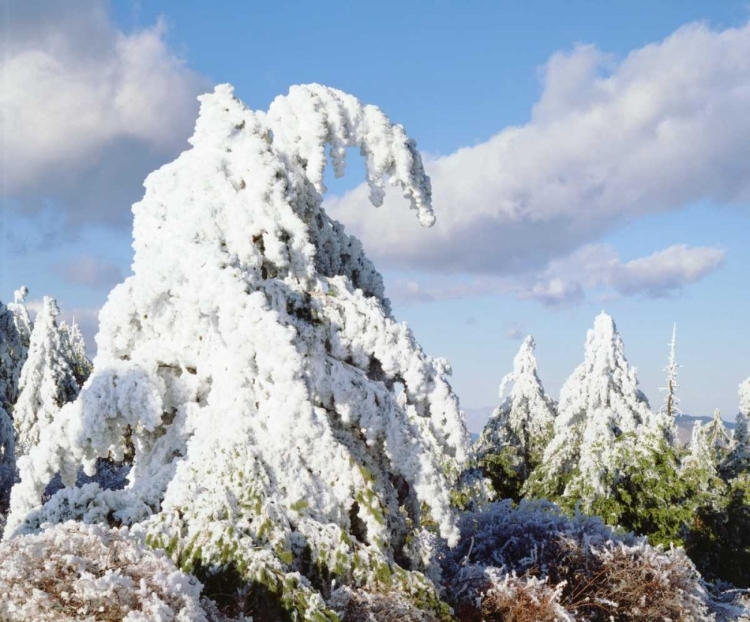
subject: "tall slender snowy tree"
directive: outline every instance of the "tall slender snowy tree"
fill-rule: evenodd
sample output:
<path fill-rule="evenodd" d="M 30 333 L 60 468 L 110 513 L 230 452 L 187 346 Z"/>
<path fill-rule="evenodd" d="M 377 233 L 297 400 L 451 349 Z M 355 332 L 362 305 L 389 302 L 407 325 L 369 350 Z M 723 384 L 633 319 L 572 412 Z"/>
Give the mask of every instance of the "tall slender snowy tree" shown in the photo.
<path fill-rule="evenodd" d="M 33 325 L 27 308 L 25 302 L 29 290 L 25 285 L 14 292 L 14 302 L 8 304 L 8 309 L 14 314 L 14 323 L 19 334 L 23 347 L 28 349 Z"/>
<path fill-rule="evenodd" d="M 321 207 L 327 144 L 336 174 L 343 174 L 347 147 L 358 147 L 365 159 L 371 202 L 381 204 L 386 176 L 404 192 L 423 225 L 432 225 L 431 189 L 414 142 L 379 110 L 337 90 L 318 85 L 294 86 L 265 113 L 251 111 L 233 96 L 232 86 L 222 85 L 203 97 L 191 149 L 147 178 L 145 199 L 134 206 L 134 274 L 112 291 L 100 317 L 94 373 L 75 402 L 65 407 L 29 455 L 20 461 L 21 482 L 14 487 L 6 537 L 34 530 L 46 521 L 73 518 L 129 524 L 210 585 L 215 572 L 263 595 L 264 602 L 300 619 L 334 619 L 325 599 L 332 583 L 403 592 L 427 609 L 442 610 L 435 588 L 418 569 L 429 570 L 429 557 L 421 544 L 419 526 L 430 521 L 451 544 L 459 535 L 450 504 L 450 483 L 467 458 L 469 439 L 443 360 L 426 357 L 407 326 L 393 320 L 380 276 L 353 237 Z M 90 474 L 98 457 L 122 457 L 129 439 L 136 451 L 125 490 L 103 490 L 96 484 L 64 489 L 41 506 L 42 491 L 56 471 L 71 486 L 80 462 Z"/>
<path fill-rule="evenodd" d="M 676 391 L 680 386 L 677 382 L 677 371 L 680 366 L 676 362 L 675 352 L 676 350 L 676 330 L 677 326 L 675 322 L 673 329 L 672 338 L 670 344 L 670 352 L 667 366 L 663 369 L 667 374 L 667 386 L 660 389 L 667 392 L 664 405 L 662 411 L 671 419 L 681 414 L 679 407 L 679 399 L 676 395 Z"/>
<path fill-rule="evenodd" d="M 93 370 L 93 366 L 86 354 L 86 347 L 84 338 L 75 319 L 69 324 L 63 321 L 60 323 L 59 327 L 63 342 L 63 348 L 78 385 L 82 386 L 88 378 Z"/>
<path fill-rule="evenodd" d="M 501 497 L 519 499 L 522 485 L 540 463 L 545 450 L 553 435 L 556 412 L 554 402 L 545 392 L 537 373 L 537 362 L 534 354 L 535 342 L 532 336 L 527 336 L 515 358 L 513 371 L 504 377 L 500 386 L 501 404 L 492 414 L 475 446 L 475 454 L 481 469 L 491 480 L 494 488 Z M 513 385 L 506 398 L 505 393 L 508 384 Z"/>
<path fill-rule="evenodd" d="M 62 406 L 78 397 L 79 388 L 67 356 L 64 338 L 57 324 L 59 309 L 56 301 L 50 297 L 45 297 L 42 308 L 37 316 L 31 336 L 28 356 L 22 370 L 19 384 L 20 394 L 14 409 L 14 425 L 17 433 L 16 452 L 19 456 L 25 454 L 39 442 L 41 430 L 50 425 Z"/>

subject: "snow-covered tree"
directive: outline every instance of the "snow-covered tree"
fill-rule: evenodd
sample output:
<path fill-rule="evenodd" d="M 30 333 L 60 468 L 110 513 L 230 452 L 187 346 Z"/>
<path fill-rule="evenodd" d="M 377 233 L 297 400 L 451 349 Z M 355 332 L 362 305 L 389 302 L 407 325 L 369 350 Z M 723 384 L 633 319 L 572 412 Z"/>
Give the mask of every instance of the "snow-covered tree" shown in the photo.
<path fill-rule="evenodd" d="M 25 302 L 29 290 L 25 285 L 14 292 L 14 302 L 7 305 L 9 310 L 14 314 L 14 322 L 24 348 L 28 349 L 33 325 L 27 308 Z"/>
<path fill-rule="evenodd" d="M 23 324 L 19 322 L 18 310 L 22 307 L 25 311 L 25 306 L 19 305 L 18 294 L 26 289 L 23 288 L 16 293 L 16 303 L 10 303 L 7 307 L 0 302 L 0 404 L 6 411 L 10 411 L 18 396 L 18 387 L 21 370 L 26 359 L 28 342 L 22 331 Z"/>
<path fill-rule="evenodd" d="M 750 418 L 750 377 L 740 384 L 739 390 L 740 408 L 738 412 L 729 450 L 722 467 L 722 471 L 725 477 L 730 478 L 735 477 L 743 472 L 750 472 L 750 430 L 747 423 Z"/>
<path fill-rule="evenodd" d="M 31 336 L 28 356 L 22 370 L 19 385 L 20 393 L 14 409 L 14 423 L 17 436 L 16 451 L 19 456 L 25 454 L 39 442 L 41 431 L 50 424 L 63 405 L 75 399 L 80 391 L 68 359 L 65 340 L 57 323 L 59 308 L 56 301 L 50 297 L 45 297 L 42 308 L 37 316 Z"/>
<path fill-rule="evenodd" d="M 706 424 L 706 437 L 708 442 L 714 453 L 714 458 L 718 465 L 727 455 L 731 444 L 731 438 L 722 418 L 719 410 L 715 408 L 711 422 Z"/>
<path fill-rule="evenodd" d="M 63 347 L 70 366 L 73 371 L 76 381 L 79 386 L 83 385 L 90 375 L 93 369 L 93 365 L 86 355 L 86 346 L 84 338 L 77 323 L 74 318 L 70 325 L 62 321 L 59 326 L 63 341 Z"/>
<path fill-rule="evenodd" d="M 527 336 L 514 360 L 514 370 L 503 378 L 500 387 L 501 406 L 496 408 L 475 445 L 477 461 L 485 474 L 491 479 L 496 492 L 503 497 L 518 498 L 521 487 L 532 471 L 538 465 L 553 434 L 556 412 L 554 402 L 545 392 L 537 373 L 537 362 L 534 354 L 535 342 L 532 336 Z M 505 397 L 506 387 L 512 385 L 509 394 Z"/>
<path fill-rule="evenodd" d="M 687 455 L 683 458 L 681 467 L 684 475 L 697 483 L 698 489 L 702 492 L 708 491 L 717 476 L 718 470 L 718 463 L 716 457 L 716 453 L 709 426 L 696 421 L 693 428 Z"/>
<path fill-rule="evenodd" d="M 651 413 L 647 399 L 638 388 L 636 370 L 628 364 L 624 352 L 624 345 L 611 316 L 601 313 L 596 319 L 593 329 L 588 331 L 585 349 L 585 360 L 573 373 L 561 389 L 554 436 L 546 450 L 542 463 L 529 480 L 527 490 L 532 496 L 565 497 L 572 502 L 583 501 L 583 508 L 590 508 L 595 498 L 611 496 L 614 483 L 618 480 L 618 464 L 671 438 L 666 416 Z"/>
<path fill-rule="evenodd" d="M 677 371 L 680 366 L 676 362 L 675 354 L 676 348 L 676 322 L 673 327 L 672 338 L 670 344 L 670 352 L 667 365 L 664 369 L 667 375 L 667 386 L 659 389 L 666 392 L 665 402 L 662 410 L 670 419 L 681 414 L 679 407 L 679 399 L 676 395 L 676 391 L 680 386 L 677 382 Z"/>
<path fill-rule="evenodd" d="M 371 202 L 381 204 L 386 176 L 404 192 L 423 225 L 432 225 L 431 189 L 414 142 L 375 106 L 366 106 L 350 95 L 319 85 L 297 86 L 273 101 L 268 112 L 250 112 L 225 84 L 203 97 L 191 149 L 147 178 L 145 199 L 134 206 L 134 274 L 112 291 L 101 313 L 94 372 L 75 402 L 64 407 L 30 454 L 19 461 L 21 482 L 14 487 L 5 538 L 37 529 L 44 522 L 70 517 L 91 521 L 117 521 L 145 533 L 151 546 L 165 548 L 182 567 L 204 576 L 227 572 L 241 585 L 266 586 L 268 597 L 301 619 L 327 619 L 333 616 L 318 589 L 336 583 L 376 590 L 401 590 L 435 612 L 441 609 L 435 588 L 418 570 L 426 563 L 420 544 L 420 525 L 431 524 L 452 544 L 459 536 L 450 503 L 450 484 L 467 457 L 469 440 L 457 400 L 448 383 L 449 365 L 424 354 L 408 327 L 393 319 L 380 276 L 363 252 L 361 244 L 325 213 L 321 197 L 328 144 L 336 175 L 343 174 L 347 147 L 358 147 L 365 159 Z M 58 470 L 71 486 L 79 463 L 90 473 L 99 457 L 121 458 L 129 441 L 136 450 L 129 485 L 123 490 L 103 490 L 96 484 L 63 489 L 41 506 L 42 492 Z"/>

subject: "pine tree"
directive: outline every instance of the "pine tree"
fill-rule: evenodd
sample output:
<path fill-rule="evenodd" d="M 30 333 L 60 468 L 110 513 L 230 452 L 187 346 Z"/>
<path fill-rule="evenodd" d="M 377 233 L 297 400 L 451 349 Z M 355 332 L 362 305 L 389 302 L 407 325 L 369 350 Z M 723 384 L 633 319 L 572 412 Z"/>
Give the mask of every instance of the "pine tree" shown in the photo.
<path fill-rule="evenodd" d="M 707 440 L 714 453 L 714 459 L 717 464 L 723 461 L 728 454 L 731 443 L 731 438 L 724 423 L 719 410 L 715 409 L 713 414 L 712 421 L 706 424 L 706 434 Z"/>
<path fill-rule="evenodd" d="M 59 326 L 63 341 L 63 348 L 78 385 L 83 386 L 93 370 L 93 365 L 86 355 L 86 347 L 84 338 L 77 323 L 74 318 L 71 324 L 62 321 Z"/>
<path fill-rule="evenodd" d="M 682 462 L 683 475 L 695 481 L 699 491 L 706 492 L 710 489 L 718 474 L 718 465 L 711 425 L 703 425 L 699 420 L 694 423 L 692 434 L 687 453 Z"/>
<path fill-rule="evenodd" d="M 535 343 L 533 337 L 527 336 L 514 360 L 514 371 L 503 378 L 500 388 L 501 405 L 494 411 L 475 446 L 475 452 L 479 466 L 490 479 L 496 492 L 503 498 L 519 499 L 521 488 L 533 470 L 540 464 L 544 451 L 552 437 L 556 413 L 554 401 L 547 396 L 537 373 L 537 362 L 534 355 Z M 509 383 L 513 386 L 506 398 L 504 393 Z"/>
<path fill-rule="evenodd" d="M 203 97 L 191 149 L 147 178 L 145 199 L 134 206 L 134 274 L 112 291 L 101 313 L 96 369 L 75 402 L 65 407 L 20 469 L 21 481 L 14 487 L 6 537 L 30 531 L 49 520 L 115 521 L 136 526 L 152 546 L 164 548 L 181 567 L 199 574 L 210 593 L 217 577 L 252 591 L 273 614 L 271 618 L 334 619 L 325 601 L 332 582 L 374 590 L 401 590 L 426 610 L 445 611 L 431 582 L 417 570 L 428 570 L 429 552 L 421 544 L 420 527 L 431 525 L 452 544 L 459 537 L 450 501 L 450 485 L 467 458 L 469 440 L 458 402 L 448 383 L 449 365 L 424 354 L 408 327 L 393 319 L 380 276 L 360 246 L 322 207 L 325 148 L 328 143 L 336 175 L 342 175 L 347 147 L 358 147 L 365 159 L 372 203 L 382 203 L 385 175 L 406 194 L 423 225 L 433 224 L 430 184 L 413 141 L 375 106 L 364 106 L 352 96 L 320 85 L 297 86 L 273 102 L 267 113 L 251 112 L 223 85 Z M 61 490 L 40 508 L 41 495 L 53 473 L 60 471 L 67 486 L 73 484 L 78 463 L 91 473 L 98 457 L 122 458 L 129 438 L 136 453 L 125 490 L 101 490 L 96 484 Z"/>
<path fill-rule="evenodd" d="M 29 290 L 25 285 L 14 292 L 14 302 L 8 304 L 8 309 L 13 313 L 14 319 L 14 323 L 19 334 L 23 347 L 28 350 L 30 343 L 30 339 L 33 326 L 28 310 L 25 305 L 25 301 Z"/>
<path fill-rule="evenodd" d="M 19 385 L 20 394 L 14 409 L 14 424 L 17 436 L 16 451 L 17 455 L 24 455 L 39 442 L 41 430 L 50 425 L 62 406 L 78 397 L 79 388 L 68 360 L 64 338 L 57 324 L 59 309 L 56 301 L 50 297 L 44 297 L 43 307 L 37 316 L 31 336 L 28 357 L 22 369 Z"/>

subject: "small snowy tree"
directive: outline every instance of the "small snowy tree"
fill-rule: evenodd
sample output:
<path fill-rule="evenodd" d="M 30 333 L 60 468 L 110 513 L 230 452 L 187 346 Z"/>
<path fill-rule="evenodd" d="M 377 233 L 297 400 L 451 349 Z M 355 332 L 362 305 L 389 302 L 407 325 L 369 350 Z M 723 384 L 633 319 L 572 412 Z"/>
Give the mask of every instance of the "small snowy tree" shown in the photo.
<path fill-rule="evenodd" d="M 59 327 L 63 342 L 63 348 L 78 385 L 82 386 L 88 378 L 93 370 L 93 366 L 86 354 L 86 346 L 84 338 L 77 323 L 74 318 L 70 325 L 62 321 Z"/>
<path fill-rule="evenodd" d="M 21 370 L 26 359 L 28 342 L 23 332 L 23 324 L 19 320 L 19 292 L 24 292 L 25 288 L 16 292 L 15 312 L 13 309 L 14 302 L 7 307 L 0 302 L 0 407 L 10 411 L 18 396 L 18 387 Z"/>
<path fill-rule="evenodd" d="M 673 327 L 672 338 L 670 344 L 670 352 L 667 366 L 663 369 L 667 374 L 667 386 L 660 389 L 662 391 L 666 391 L 665 403 L 662 410 L 670 420 L 676 416 L 681 414 L 679 407 L 679 399 L 676 395 L 676 391 L 680 386 L 677 382 L 677 371 L 680 366 L 676 362 L 675 354 L 676 348 L 676 322 Z"/>
<path fill-rule="evenodd" d="M 552 437 L 556 413 L 554 401 L 547 396 L 537 373 L 537 362 L 534 355 L 535 343 L 533 337 L 527 336 L 514 360 L 514 371 L 504 377 L 500 386 L 501 405 L 494 411 L 475 446 L 475 454 L 480 468 L 491 480 L 495 491 L 503 498 L 519 499 L 521 488 L 532 471 L 540 464 L 544 451 Z M 506 398 L 505 393 L 508 383 L 513 385 Z"/>
<path fill-rule="evenodd" d="M 359 589 L 401 591 L 427 611 L 444 611 L 433 584 L 418 571 L 427 562 L 420 552 L 420 525 L 431 524 L 453 545 L 459 535 L 450 502 L 450 484 L 467 458 L 469 438 L 456 398 L 448 383 L 449 365 L 425 355 L 407 326 L 393 319 L 380 275 L 362 252 L 362 245 L 324 212 L 321 196 L 328 144 L 336 175 L 342 175 L 347 147 L 358 147 L 365 159 L 371 202 L 382 203 L 384 176 L 401 188 L 424 226 L 433 224 L 430 184 L 413 141 L 375 106 L 366 106 L 350 95 L 320 85 L 292 86 L 288 96 L 276 98 L 267 113 L 249 111 L 226 84 L 203 97 L 191 149 L 147 178 L 145 199 L 134 206 L 134 274 L 112 291 L 101 313 L 94 372 L 75 403 L 65 406 L 30 454 L 20 460 L 20 483 L 14 487 L 6 538 L 66 517 L 128 524 L 211 585 L 216 573 L 297 619 L 334 619 L 324 599 L 332 580 Z M 63 489 L 42 506 L 42 492 L 57 471 L 72 486 L 79 463 L 91 474 L 99 457 L 121 458 L 130 442 L 136 451 L 125 490 L 103 490 L 96 484 Z"/>
<path fill-rule="evenodd" d="M 709 425 L 704 425 L 699 421 L 695 421 L 687 455 L 683 458 L 681 468 L 684 476 L 694 481 L 698 490 L 702 492 L 708 492 L 714 484 L 718 473 L 718 461 Z"/>
<path fill-rule="evenodd" d="M 80 391 L 69 362 L 66 350 L 65 340 L 57 324 L 59 308 L 55 300 L 45 296 L 42 308 L 37 316 L 31 336 L 28 355 L 20 377 L 20 394 L 14 409 L 14 423 L 17 435 L 16 451 L 19 456 L 25 454 L 39 442 L 41 431 L 50 424 L 63 405 L 75 399 Z"/>
<path fill-rule="evenodd" d="M 8 309 L 14 314 L 14 323 L 19 334 L 23 347 L 28 349 L 33 325 L 25 303 L 26 298 L 29 290 L 25 285 L 14 292 L 14 302 L 8 304 Z"/>
<path fill-rule="evenodd" d="M 726 458 L 731 444 L 731 438 L 724 423 L 719 410 L 715 409 L 713 414 L 712 421 L 706 424 L 706 434 L 707 440 L 714 454 L 714 461 L 718 464 Z"/>
<path fill-rule="evenodd" d="M 750 471 L 750 431 L 748 427 L 748 420 L 750 416 L 750 377 L 740 384 L 739 394 L 740 400 L 740 409 L 737 415 L 733 436 L 728 454 L 722 466 L 722 471 L 727 479 L 735 477 L 741 473 Z"/>

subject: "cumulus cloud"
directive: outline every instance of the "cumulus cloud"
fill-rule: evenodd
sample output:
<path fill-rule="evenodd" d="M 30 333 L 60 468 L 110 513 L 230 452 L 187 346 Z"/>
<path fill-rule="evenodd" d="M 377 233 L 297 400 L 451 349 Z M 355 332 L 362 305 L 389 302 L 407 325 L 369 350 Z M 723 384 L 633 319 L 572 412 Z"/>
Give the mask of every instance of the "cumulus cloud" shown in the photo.
<path fill-rule="evenodd" d="M 0 115 L 3 119 L 2 195 L 13 198 L 16 211 L 34 211 L 51 200 L 64 208 L 71 223 L 90 221 L 125 223 L 130 221 L 130 205 L 142 191 L 141 184 L 147 173 L 185 148 L 197 113 L 196 95 L 208 88 L 206 80 L 188 68 L 169 48 L 164 38 L 165 28 L 163 22 L 126 34 L 112 23 L 104 0 L 87 0 L 73 3 L 30 0 L 9 5 L 4 14 L 4 51 L 0 61 L 3 87 L 0 91 Z"/>
<path fill-rule="evenodd" d="M 83 285 L 94 288 L 108 289 L 123 280 L 122 270 L 116 264 L 98 259 L 90 255 L 81 255 L 53 267 L 54 271 L 70 284 Z"/>
<path fill-rule="evenodd" d="M 587 292 L 599 291 L 603 300 L 611 300 L 617 296 L 633 296 L 640 295 L 651 298 L 673 295 L 710 274 L 723 265 L 725 254 L 723 249 L 708 247 L 691 247 L 684 245 L 674 245 L 645 257 L 623 262 L 613 247 L 602 244 L 589 244 L 565 257 L 551 261 L 545 268 L 509 276 L 465 278 L 461 276 L 430 278 L 421 283 L 416 280 L 396 281 L 395 286 L 388 289 L 388 293 L 396 303 L 410 304 L 485 295 L 510 295 L 522 300 L 534 300 L 549 308 L 557 308 L 579 303 L 587 299 Z M 521 330 L 508 332 L 509 338 L 517 338 Z"/>
<path fill-rule="evenodd" d="M 413 216 L 396 203 L 402 200 L 393 191 L 380 211 L 365 207 L 367 188 L 360 187 L 341 197 L 330 197 L 327 209 L 363 240 L 368 253 L 380 263 L 404 270 L 485 274 L 510 274 L 546 266 L 551 261 L 593 242 L 622 223 L 656 211 L 675 210 L 705 198 L 719 204 L 736 204 L 750 200 L 750 115 L 750 25 L 716 32 L 699 23 L 681 28 L 661 42 L 635 50 L 619 61 L 588 45 L 552 55 L 542 72 L 543 92 L 527 125 L 507 128 L 484 143 L 426 162 L 433 182 L 437 223 L 431 230 L 421 229 Z M 530 294 L 551 302 L 581 295 L 560 282 L 549 282 Z"/>

